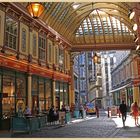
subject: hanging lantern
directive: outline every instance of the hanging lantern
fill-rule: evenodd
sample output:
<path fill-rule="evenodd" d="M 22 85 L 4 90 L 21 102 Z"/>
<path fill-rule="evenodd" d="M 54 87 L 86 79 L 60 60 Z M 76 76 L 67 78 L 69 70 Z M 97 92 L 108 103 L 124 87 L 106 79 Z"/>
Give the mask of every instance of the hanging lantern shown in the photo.
<path fill-rule="evenodd" d="M 96 52 L 93 57 L 93 59 L 94 63 L 98 63 L 98 57 Z"/>
<path fill-rule="evenodd" d="M 27 8 L 30 14 L 33 18 L 37 18 L 41 15 L 44 10 L 44 7 L 41 3 L 37 2 L 32 2 L 28 4 Z"/>
<path fill-rule="evenodd" d="M 95 53 L 93 57 L 94 64 L 95 63 L 96 63 L 100 64 L 101 62 L 101 57 L 96 54 L 98 53 Z"/>

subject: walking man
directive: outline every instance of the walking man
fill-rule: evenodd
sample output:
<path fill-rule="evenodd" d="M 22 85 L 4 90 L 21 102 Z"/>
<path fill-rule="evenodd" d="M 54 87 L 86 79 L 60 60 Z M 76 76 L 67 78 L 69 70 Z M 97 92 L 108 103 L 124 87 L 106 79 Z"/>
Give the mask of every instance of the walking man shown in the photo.
<path fill-rule="evenodd" d="M 123 100 L 121 105 L 120 103 L 119 109 L 122 115 L 122 120 L 124 128 L 125 127 L 125 123 L 127 114 L 127 107 L 125 103 L 124 102 Z"/>

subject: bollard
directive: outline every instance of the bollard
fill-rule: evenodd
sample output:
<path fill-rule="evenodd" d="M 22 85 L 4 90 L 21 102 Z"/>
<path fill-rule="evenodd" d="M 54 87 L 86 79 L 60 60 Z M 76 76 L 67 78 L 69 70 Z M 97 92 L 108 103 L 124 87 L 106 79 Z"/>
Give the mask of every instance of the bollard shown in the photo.
<path fill-rule="evenodd" d="M 108 119 L 110 116 L 109 111 L 109 107 L 107 108 L 108 112 Z"/>

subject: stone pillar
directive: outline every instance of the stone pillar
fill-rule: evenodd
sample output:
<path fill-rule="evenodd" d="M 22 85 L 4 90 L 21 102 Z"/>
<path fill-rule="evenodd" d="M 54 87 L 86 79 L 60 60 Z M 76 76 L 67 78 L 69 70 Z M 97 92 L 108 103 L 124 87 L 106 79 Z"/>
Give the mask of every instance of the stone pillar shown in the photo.
<path fill-rule="evenodd" d="M 32 109 L 32 75 L 30 73 L 28 76 L 28 96 L 27 100 L 28 98 L 28 103 L 27 104 L 31 111 Z"/>
<path fill-rule="evenodd" d="M 136 101 L 139 105 L 139 87 L 136 86 L 136 88 L 134 85 L 133 90 L 133 99 L 134 103 Z"/>

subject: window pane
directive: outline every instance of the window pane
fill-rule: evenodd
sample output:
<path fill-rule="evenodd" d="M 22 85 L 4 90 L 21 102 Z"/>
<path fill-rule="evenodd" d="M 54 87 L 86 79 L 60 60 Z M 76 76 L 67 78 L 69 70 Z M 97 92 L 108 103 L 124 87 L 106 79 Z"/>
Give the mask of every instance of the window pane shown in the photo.
<path fill-rule="evenodd" d="M 12 49 L 16 50 L 17 48 L 17 39 L 18 39 L 17 35 L 18 31 L 17 32 L 18 28 L 18 22 L 17 22 L 12 19 L 8 17 L 6 17 L 6 29 L 5 27 L 6 31 L 6 36 L 5 37 L 6 43 L 5 41 L 6 46 Z M 26 45 L 25 43 L 24 45 Z"/>

